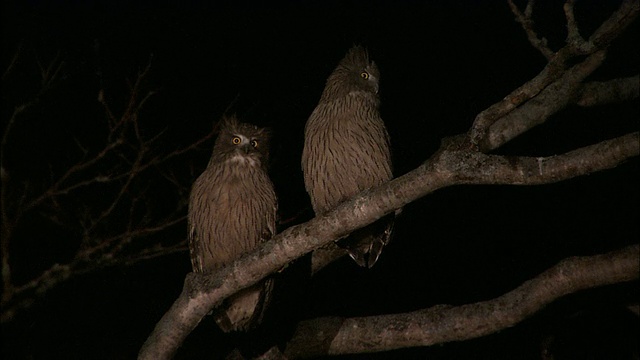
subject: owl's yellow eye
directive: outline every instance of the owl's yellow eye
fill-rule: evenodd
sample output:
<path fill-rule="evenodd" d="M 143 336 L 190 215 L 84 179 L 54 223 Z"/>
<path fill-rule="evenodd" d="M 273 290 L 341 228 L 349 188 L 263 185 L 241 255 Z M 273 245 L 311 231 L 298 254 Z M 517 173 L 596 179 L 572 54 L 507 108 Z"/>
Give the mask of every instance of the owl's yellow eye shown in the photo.
<path fill-rule="evenodd" d="M 362 78 L 366 80 L 367 78 L 368 80 L 370 76 L 368 72 L 364 71 L 360 74 L 361 78 Z"/>
<path fill-rule="evenodd" d="M 232 143 L 235 145 L 237 145 L 241 143 L 241 138 L 236 136 L 234 138 L 233 136 Z"/>
<path fill-rule="evenodd" d="M 255 148 L 257 148 L 258 144 L 258 141 L 256 140 L 252 140 L 250 143 L 251 146 Z"/>

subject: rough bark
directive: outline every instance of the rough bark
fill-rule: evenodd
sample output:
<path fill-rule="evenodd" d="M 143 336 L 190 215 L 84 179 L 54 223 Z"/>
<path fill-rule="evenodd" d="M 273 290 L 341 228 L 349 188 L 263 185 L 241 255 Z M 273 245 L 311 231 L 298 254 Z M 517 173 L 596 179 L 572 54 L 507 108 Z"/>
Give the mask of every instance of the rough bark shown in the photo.
<path fill-rule="evenodd" d="M 459 150 L 468 144 L 463 136 L 446 142 L 441 149 L 432 159 L 411 172 L 375 189 L 365 192 L 342 204 L 332 211 L 303 224 L 289 228 L 266 243 L 257 250 L 215 273 L 207 275 L 189 274 L 185 282 L 185 286 L 180 296 L 156 326 L 139 353 L 139 359 L 170 359 L 179 346 L 207 312 L 225 298 L 239 290 L 250 286 L 295 259 L 374 221 L 403 206 L 443 187 L 461 184 L 505 184 L 532 185 L 552 183 L 602 170 L 611 168 L 640 153 L 638 132 L 560 155 L 546 158 L 510 157 L 483 154 L 470 150 Z"/>
<path fill-rule="evenodd" d="M 300 256 L 331 242 L 443 187 L 465 184 L 537 185 L 557 182 L 612 168 L 640 154 L 639 133 L 635 132 L 555 156 L 533 157 L 490 155 L 486 153 L 499 147 L 547 120 L 554 114 L 570 105 L 589 106 L 638 98 L 637 76 L 603 83 L 584 82 L 605 60 L 608 46 L 636 17 L 640 8 L 638 0 L 626 1 L 587 39 L 581 38 L 573 11 L 573 1 L 568 1 L 564 7 L 568 30 L 567 45 L 554 52 L 534 31 L 531 19 L 533 1 L 529 2 L 523 14 L 511 1 L 512 10 L 525 29 L 530 42 L 550 61 L 538 75 L 477 116 L 467 135 L 461 135 L 445 139 L 440 149 L 427 161 L 416 169 L 377 188 L 366 191 L 345 202 L 332 211 L 303 224 L 289 228 L 257 250 L 218 272 L 207 276 L 188 275 L 182 294 L 160 321 L 139 352 L 139 359 L 166 359 L 172 356 L 184 339 L 210 309 L 234 292 L 251 285 Z M 286 353 L 292 356 L 349 353 L 395 349 L 407 346 L 420 346 L 481 336 L 513 325 L 560 296 L 582 289 L 638 278 L 638 245 L 614 253 L 590 258 L 574 258 L 565 261 L 510 293 L 490 301 L 453 308 L 441 306 L 412 313 L 353 319 L 326 318 L 302 322 L 295 337 L 290 343 Z M 314 271 L 327 264 L 340 253 L 325 251 L 319 254 Z"/>
<path fill-rule="evenodd" d="M 285 354 L 289 359 L 326 355 L 331 355 L 378 352 L 411 347 L 426 346 L 481 337 L 513 326 L 542 309 L 546 305 L 563 296 L 585 289 L 638 279 L 640 271 L 640 246 L 634 245 L 606 254 L 593 256 L 568 258 L 534 278 L 524 283 L 517 288 L 499 297 L 486 301 L 459 306 L 439 305 L 407 313 L 353 318 L 326 317 L 303 321 L 299 323 L 293 336 L 286 346 Z"/>

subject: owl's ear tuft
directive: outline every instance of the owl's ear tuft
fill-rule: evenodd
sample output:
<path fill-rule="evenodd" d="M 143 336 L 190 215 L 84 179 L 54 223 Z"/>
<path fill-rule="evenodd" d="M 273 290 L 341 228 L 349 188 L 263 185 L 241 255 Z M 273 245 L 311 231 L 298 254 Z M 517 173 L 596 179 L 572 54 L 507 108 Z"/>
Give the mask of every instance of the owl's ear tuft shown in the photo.
<path fill-rule="evenodd" d="M 347 64 L 356 65 L 362 67 L 368 66 L 370 62 L 368 52 L 366 48 L 360 45 L 355 45 L 350 48 L 345 56 L 341 62 L 345 65 L 349 65 Z"/>
<path fill-rule="evenodd" d="M 263 128 L 258 128 L 259 133 L 258 134 L 263 140 L 264 141 L 270 141 L 271 138 L 273 133 L 271 129 L 272 128 L 265 127 Z"/>
<path fill-rule="evenodd" d="M 221 124 L 221 129 L 226 129 L 228 130 L 237 128 L 239 124 L 239 121 L 236 115 L 237 114 L 224 114 L 220 120 Z"/>

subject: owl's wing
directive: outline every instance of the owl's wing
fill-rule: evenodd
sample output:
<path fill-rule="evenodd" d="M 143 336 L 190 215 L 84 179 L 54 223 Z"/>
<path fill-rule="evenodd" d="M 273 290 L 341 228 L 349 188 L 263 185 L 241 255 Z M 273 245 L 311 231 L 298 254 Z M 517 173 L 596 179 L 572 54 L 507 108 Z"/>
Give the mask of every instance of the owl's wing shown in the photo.
<path fill-rule="evenodd" d="M 190 258 L 192 265 L 193 271 L 198 272 L 203 272 L 202 258 L 201 254 L 203 253 L 201 248 L 201 242 L 198 238 L 199 234 L 197 234 L 196 228 L 190 216 L 189 215 L 188 232 L 188 239 L 190 254 Z"/>
<path fill-rule="evenodd" d="M 249 322 L 254 326 L 261 323 L 268 307 L 272 299 L 275 279 L 270 275 L 255 286 L 260 288 L 260 296 L 252 316 Z M 262 232 L 260 240 L 261 243 L 270 240 L 276 233 L 277 202 L 275 192 L 271 194 L 273 197 L 273 206 L 266 212 L 265 219 L 265 225 Z"/>
<path fill-rule="evenodd" d="M 218 309 L 215 314 L 216 322 L 223 331 L 227 332 L 235 330 L 241 330 L 245 331 L 258 326 L 261 322 L 271 301 L 274 284 L 274 280 L 271 276 L 248 288 L 241 291 L 225 300 L 225 306 Z M 276 221 L 277 203 L 274 192 L 267 190 L 267 197 L 269 200 L 256 208 L 259 214 L 261 212 L 265 214 L 258 223 L 257 233 L 253 233 L 258 237 L 259 244 L 269 240 L 276 234 Z M 269 204 L 273 200 L 273 205 Z"/>
<path fill-rule="evenodd" d="M 276 233 L 276 224 L 277 204 L 271 208 L 271 211 L 266 212 L 265 217 L 265 222 L 262 230 L 260 236 L 260 243 L 270 240 Z"/>

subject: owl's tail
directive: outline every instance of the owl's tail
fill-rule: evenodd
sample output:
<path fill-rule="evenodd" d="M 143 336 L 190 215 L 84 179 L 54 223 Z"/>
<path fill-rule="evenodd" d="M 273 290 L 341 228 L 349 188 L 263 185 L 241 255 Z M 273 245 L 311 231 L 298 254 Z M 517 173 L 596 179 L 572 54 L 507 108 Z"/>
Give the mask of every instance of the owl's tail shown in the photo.
<path fill-rule="evenodd" d="M 359 265 L 363 267 L 370 268 L 374 266 L 378 259 L 383 249 L 390 241 L 393 229 L 395 218 L 395 214 L 390 214 L 363 228 L 355 231 L 346 238 L 338 242 L 338 245 L 345 248 L 352 259 Z"/>

